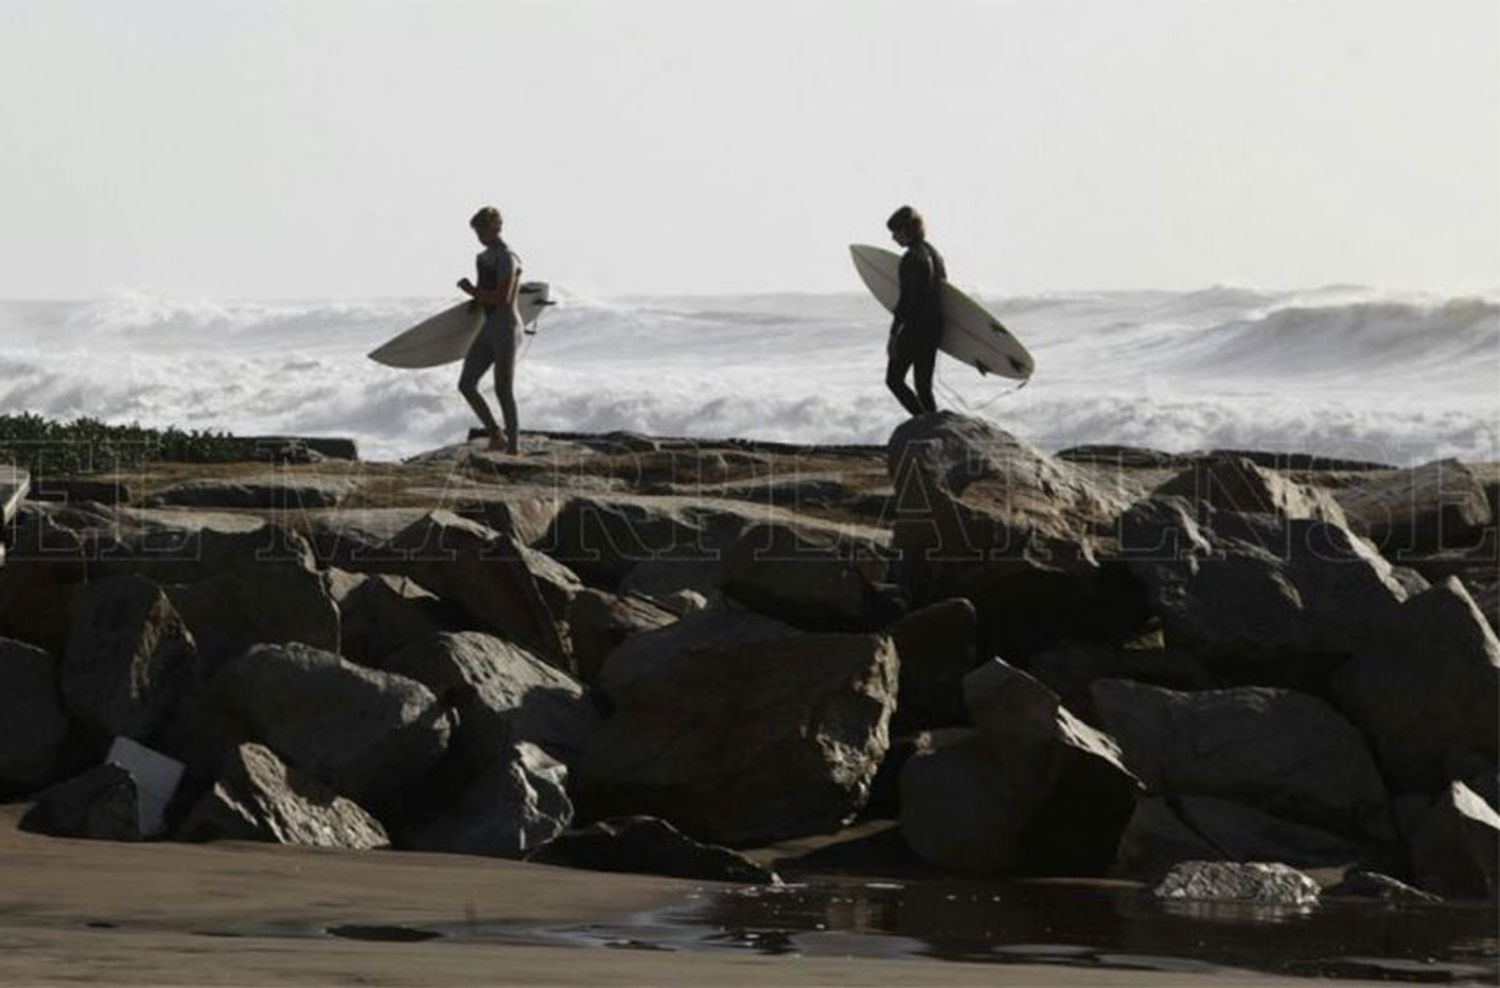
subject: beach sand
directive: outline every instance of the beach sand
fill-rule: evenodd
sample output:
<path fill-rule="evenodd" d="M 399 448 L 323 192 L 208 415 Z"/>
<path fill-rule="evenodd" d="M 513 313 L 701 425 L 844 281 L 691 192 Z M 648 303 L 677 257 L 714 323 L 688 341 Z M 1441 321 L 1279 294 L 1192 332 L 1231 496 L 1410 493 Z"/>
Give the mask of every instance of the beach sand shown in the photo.
<path fill-rule="evenodd" d="M 1174 974 L 1022 964 L 980 965 L 910 957 L 763 956 L 747 950 L 679 951 L 507 943 L 462 936 L 407 943 L 347 940 L 324 931 L 344 924 L 415 929 L 615 922 L 683 900 L 706 887 L 702 884 L 641 876 L 594 873 L 484 858 L 398 852 L 353 852 L 229 842 L 209 845 L 133 844 L 49 838 L 16 829 L 23 806 L 0 807 L 0 985 L 571 985 L 1037 985 L 1041 986 L 1292 985 L 1315 982 L 1238 972 Z"/>

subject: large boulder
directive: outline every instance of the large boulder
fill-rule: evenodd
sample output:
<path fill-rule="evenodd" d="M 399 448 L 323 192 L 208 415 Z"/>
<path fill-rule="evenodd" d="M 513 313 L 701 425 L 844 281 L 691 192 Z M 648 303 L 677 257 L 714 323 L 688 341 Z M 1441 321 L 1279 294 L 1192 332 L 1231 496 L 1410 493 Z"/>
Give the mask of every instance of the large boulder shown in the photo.
<path fill-rule="evenodd" d="M 756 517 L 752 508 L 730 502 L 716 502 L 686 497 L 644 497 L 620 495 L 588 495 L 571 498 L 558 513 L 547 533 L 535 544 L 598 587 L 615 590 L 630 571 L 642 563 L 664 563 L 674 568 L 715 569 L 724 552 Z M 680 585 L 699 589 L 695 582 Z M 680 589 L 662 586 L 653 589 Z"/>
<path fill-rule="evenodd" d="M 662 817 L 696 839 L 738 847 L 835 829 L 859 811 L 888 742 L 887 732 L 897 684 L 897 656 L 889 637 L 866 635 L 821 634 L 734 642 L 724 645 L 685 648 L 659 658 L 609 695 L 615 707 L 577 767 L 576 794 L 583 819 L 640 814 Z"/>
<path fill-rule="evenodd" d="M 683 834 L 666 821 L 647 816 L 635 816 L 600 821 L 583 828 L 565 832 L 527 858 L 534 862 L 600 871 L 650 874 L 696 880 L 765 884 L 775 884 L 778 880 L 774 872 L 725 847 L 701 843 Z"/>
<path fill-rule="evenodd" d="M 900 659 L 900 678 L 897 709 L 892 719 L 891 730 L 893 737 L 927 729 L 957 726 L 967 723 L 967 715 L 963 705 L 963 679 L 979 664 L 977 615 L 971 602 L 962 598 L 948 598 L 907 614 L 891 626 L 890 632 Z"/>
<path fill-rule="evenodd" d="M 1007 784 L 1003 796 L 1012 814 L 1020 817 L 1019 850 L 1025 869 L 1053 874 L 1102 874 L 1114 859 L 1118 843 L 1143 786 L 1123 764 L 1115 740 L 1073 717 L 1051 690 L 1031 676 L 995 658 L 971 672 L 963 681 L 964 703 Z"/>
<path fill-rule="evenodd" d="M 951 728 L 924 733 L 923 744 L 912 751 L 900 773 L 900 818 L 902 838 L 924 860 L 943 869 L 973 874 L 1012 873 L 1021 867 L 1020 836 L 1029 818 L 1030 800 L 1018 807 L 1012 796 L 1022 788 L 1006 776 L 981 731 L 973 728 Z"/>
<path fill-rule="evenodd" d="M 162 584 L 193 582 L 270 560 L 312 561 L 310 546 L 293 531 L 252 516 L 180 509 L 152 510 L 85 502 L 75 504 L 24 502 L 9 536 L 9 558 L 0 571 L 0 632 L 60 654 L 65 649 L 71 623 L 73 598 L 86 579 L 97 580 L 112 575 L 142 575 Z"/>
<path fill-rule="evenodd" d="M 414 641 L 385 658 L 380 668 L 421 683 L 444 703 L 458 709 L 459 728 L 454 739 L 455 753 L 470 767 L 486 766 L 517 743 L 532 743 L 565 763 L 575 761 L 599 725 L 599 714 L 580 683 L 517 644 L 480 632 L 439 632 Z"/>
<path fill-rule="evenodd" d="M 571 596 L 583 587 L 575 575 L 564 566 L 509 537 L 440 509 L 400 532 L 389 547 L 403 556 L 399 561 L 381 561 L 377 569 L 410 576 L 438 596 L 461 606 L 475 625 L 516 642 L 560 668 L 571 669 L 572 663 L 566 633 L 566 610 Z"/>
<path fill-rule="evenodd" d="M 569 633 L 578 676 L 583 682 L 592 683 L 597 680 L 606 656 L 630 636 L 653 630 L 675 622 L 679 615 L 636 593 L 620 595 L 586 587 L 572 597 L 567 614 Z"/>
<path fill-rule="evenodd" d="M 1361 843 L 1312 827 L 1281 819 L 1255 807 L 1213 797 L 1183 796 L 1171 800 L 1182 821 L 1215 849 L 1214 858 L 1236 861 L 1277 861 L 1297 867 L 1348 865 L 1361 859 L 1365 849 Z"/>
<path fill-rule="evenodd" d="M 71 632 L 60 670 L 61 691 L 67 709 L 99 742 L 118 735 L 145 740 L 162 721 L 175 702 L 195 685 L 200 676 L 200 663 L 194 639 L 163 590 L 146 577 L 125 574 L 88 583 L 78 595 Z"/>
<path fill-rule="evenodd" d="M 185 584 L 170 585 L 162 588 L 194 638 L 205 669 L 210 671 L 255 643 L 295 641 L 330 652 L 340 651 L 340 615 L 330 593 L 328 577 L 297 561 L 271 561 Z"/>
<path fill-rule="evenodd" d="M 378 668 L 385 657 L 410 643 L 454 626 L 457 616 L 451 606 L 411 578 L 383 573 L 353 573 L 331 568 L 327 573 L 329 593 L 339 613 L 339 653 L 360 664 Z"/>
<path fill-rule="evenodd" d="M 457 799 L 415 830 L 410 843 L 415 849 L 516 858 L 522 857 L 557 837 L 573 820 L 573 808 L 567 793 L 567 769 L 537 745 L 522 741 L 492 754 L 487 764 L 475 773 Z"/>
<path fill-rule="evenodd" d="M 1388 634 L 1372 643 L 1335 673 L 1332 684 L 1338 705 L 1370 738 L 1387 778 L 1397 791 L 1435 792 L 1447 786 L 1446 761 L 1455 752 L 1470 752 L 1494 765 L 1500 738 L 1500 642 L 1456 577 L 1407 600 Z"/>
<path fill-rule="evenodd" d="M 247 743 L 236 746 L 212 788 L 198 801 L 180 827 L 177 838 L 190 841 L 228 839 L 359 849 L 388 846 L 389 839 L 382 825 L 355 802 L 334 792 L 320 780 L 286 766 L 264 745 Z"/>
<path fill-rule="evenodd" d="M 651 690 L 654 677 L 690 650 L 730 645 L 739 642 L 758 642 L 799 635 L 796 630 L 776 620 L 748 612 L 726 611 L 698 611 L 684 616 L 677 622 L 631 636 L 607 655 L 599 671 L 597 684 L 609 700 L 617 700 L 629 692 L 636 681 L 644 682 Z"/>
<path fill-rule="evenodd" d="M 723 565 L 723 585 L 725 592 L 748 607 L 808 631 L 870 631 L 884 626 L 899 613 L 899 603 L 884 585 L 889 566 L 883 533 L 850 534 L 819 532 L 784 524 L 762 524 L 749 527 L 727 552 Z"/>
<path fill-rule="evenodd" d="M 1116 860 L 1109 871 L 1112 875 L 1153 883 L 1159 882 L 1174 866 L 1186 861 L 1211 860 L 1221 856 L 1217 848 L 1183 821 L 1166 797 L 1152 795 L 1139 799 L 1118 843 Z"/>
<path fill-rule="evenodd" d="M 1355 530 L 1371 539 L 1384 554 L 1392 560 L 1445 548 L 1465 549 L 1477 545 L 1483 528 L 1496 522 L 1483 485 L 1468 467 L 1456 459 L 1446 459 L 1377 475 L 1361 484 L 1340 489 L 1335 494 Z"/>
<path fill-rule="evenodd" d="M 1339 712 L 1315 697 L 1284 690 L 1251 687 L 1184 693 L 1109 678 L 1093 684 L 1093 701 L 1103 723 L 1119 744 L 1125 764 L 1154 792 L 1175 796 L 1210 796 L 1241 802 L 1281 818 L 1349 836 L 1382 839 L 1393 837 L 1385 789 L 1363 736 Z"/>
<path fill-rule="evenodd" d="M 894 431 L 887 446 L 888 471 L 896 487 L 894 544 L 913 577 L 939 582 L 950 571 L 978 565 L 1066 572 L 1094 568 L 1099 540 L 1125 505 L 1071 464 L 1061 461 L 984 421 L 947 411 L 910 418 Z"/>
<path fill-rule="evenodd" d="M 1325 521 L 1342 526 L 1346 526 L 1346 518 L 1337 501 L 1328 491 L 1297 482 L 1240 456 L 1216 456 L 1195 464 L 1155 489 L 1154 496 L 1174 496 L 1210 505 L 1222 512 L 1263 513 L 1287 519 L 1307 519 Z"/>
<path fill-rule="evenodd" d="M 211 699 L 224 721 L 244 739 L 259 739 L 296 768 L 379 813 L 401 809 L 404 789 L 431 769 L 447 748 L 450 731 L 449 716 L 428 688 L 404 676 L 367 669 L 328 652 L 295 643 L 257 645 L 226 663 L 210 684 Z"/>
<path fill-rule="evenodd" d="M 1233 514 L 1174 498 L 1150 498 L 1137 503 L 1122 518 L 1120 552 L 1147 586 L 1150 606 L 1161 619 L 1167 646 L 1195 651 L 1215 672 L 1239 682 L 1315 688 L 1330 668 L 1386 633 L 1407 591 L 1393 569 L 1370 544 L 1335 523 L 1262 514 Z"/>
<path fill-rule="evenodd" d="M 1439 797 L 1424 819 L 1411 844 L 1412 870 L 1417 883 L 1421 888 L 1449 897 L 1494 899 L 1500 892 L 1500 876 L 1497 872 L 1497 857 L 1500 853 L 1500 815 L 1464 784 L 1455 781 Z"/>
<path fill-rule="evenodd" d="M 123 767 L 106 763 L 91 768 L 44 791 L 18 822 L 21 829 L 55 836 L 124 841 L 137 841 L 146 838 L 140 829 L 138 790 L 132 775 Z"/>
<path fill-rule="evenodd" d="M 321 564 L 349 569 L 357 562 L 375 566 L 382 559 L 398 559 L 402 557 L 388 548 L 390 541 L 404 529 L 423 518 L 431 509 L 420 507 L 394 507 L 390 508 L 332 508 L 307 511 L 302 516 L 313 553 Z"/>
<path fill-rule="evenodd" d="M 62 759 L 69 736 L 69 724 L 58 693 L 57 664 L 47 652 L 16 640 L 0 638 L 0 797 L 29 791 L 52 781 Z"/>

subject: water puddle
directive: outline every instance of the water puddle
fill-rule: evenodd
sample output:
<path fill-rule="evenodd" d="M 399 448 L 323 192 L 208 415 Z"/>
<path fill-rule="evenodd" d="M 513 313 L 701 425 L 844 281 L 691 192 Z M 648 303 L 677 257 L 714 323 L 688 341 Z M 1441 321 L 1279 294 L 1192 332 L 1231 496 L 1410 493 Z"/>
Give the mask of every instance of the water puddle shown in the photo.
<path fill-rule="evenodd" d="M 1259 906 L 1160 904 L 1138 886 L 1102 882 L 902 883 L 849 881 L 700 891 L 681 904 L 635 916 L 619 924 L 468 923 L 439 931 L 452 939 L 676 951 L 746 951 L 760 954 L 829 957 L 922 957 L 1002 964 L 1024 963 L 1147 970 L 1178 974 L 1248 971 L 1274 974 L 1452 984 L 1493 984 L 1499 979 L 1496 909 L 1471 905 L 1392 905 L 1381 902 L 1333 901 L 1313 908 L 1281 909 Z"/>

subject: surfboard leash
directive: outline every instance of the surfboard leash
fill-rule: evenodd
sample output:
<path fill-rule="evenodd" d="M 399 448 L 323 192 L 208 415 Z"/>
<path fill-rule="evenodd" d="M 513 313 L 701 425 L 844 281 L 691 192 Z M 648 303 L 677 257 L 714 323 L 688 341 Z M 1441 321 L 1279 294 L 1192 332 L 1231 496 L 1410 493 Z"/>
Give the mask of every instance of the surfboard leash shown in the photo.
<path fill-rule="evenodd" d="M 965 411 L 971 413 L 982 412 L 1001 399 L 1015 394 L 1029 383 L 1030 377 L 1023 379 L 1015 386 L 999 392 L 983 402 L 976 405 L 971 404 L 957 391 L 947 384 L 940 371 L 935 369 L 935 377 L 937 385 L 951 403 L 961 407 Z"/>

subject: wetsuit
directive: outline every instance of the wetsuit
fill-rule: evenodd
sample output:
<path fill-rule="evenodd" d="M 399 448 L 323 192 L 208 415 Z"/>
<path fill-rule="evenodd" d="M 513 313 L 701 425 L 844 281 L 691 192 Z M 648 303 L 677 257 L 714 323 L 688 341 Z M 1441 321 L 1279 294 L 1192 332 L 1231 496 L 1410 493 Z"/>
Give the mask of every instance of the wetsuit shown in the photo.
<path fill-rule="evenodd" d="M 941 288 L 946 279 L 945 263 L 938 251 L 922 239 L 913 243 L 902 257 L 899 268 L 900 295 L 894 313 L 891 333 L 894 345 L 887 369 L 887 385 L 911 415 L 937 411 L 931 388 L 935 360 L 942 329 Z M 915 392 L 904 383 L 908 369 L 913 371 Z"/>
<path fill-rule="evenodd" d="M 486 305 L 483 325 L 466 354 L 458 387 L 492 435 L 498 428 L 487 404 L 477 388 L 478 381 L 490 366 L 494 364 L 494 385 L 504 420 L 508 444 L 514 453 L 519 438 L 516 408 L 513 391 L 515 357 L 520 327 L 517 292 L 521 271 L 519 259 L 503 242 L 478 254 L 476 258 L 476 287 L 481 291 L 492 291 L 509 281 L 508 303 L 494 306 Z"/>

